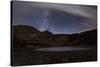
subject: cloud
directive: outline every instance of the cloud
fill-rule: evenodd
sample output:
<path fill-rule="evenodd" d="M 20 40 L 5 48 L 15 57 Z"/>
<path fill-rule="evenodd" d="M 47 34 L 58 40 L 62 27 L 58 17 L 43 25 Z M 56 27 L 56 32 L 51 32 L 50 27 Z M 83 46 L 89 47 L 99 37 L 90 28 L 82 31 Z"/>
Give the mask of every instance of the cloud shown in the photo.
<path fill-rule="evenodd" d="M 46 8 L 50 8 L 60 10 L 71 13 L 77 15 L 86 17 L 94 19 L 96 19 L 96 15 L 97 11 L 94 9 L 92 8 L 95 6 L 92 6 L 92 7 L 88 5 L 89 6 L 85 5 L 77 5 L 67 4 L 69 5 L 65 4 L 60 4 L 46 3 L 36 3 L 38 2 L 34 3 L 36 2 L 31 3 L 33 2 L 29 3 L 29 5 L 39 7 Z"/>

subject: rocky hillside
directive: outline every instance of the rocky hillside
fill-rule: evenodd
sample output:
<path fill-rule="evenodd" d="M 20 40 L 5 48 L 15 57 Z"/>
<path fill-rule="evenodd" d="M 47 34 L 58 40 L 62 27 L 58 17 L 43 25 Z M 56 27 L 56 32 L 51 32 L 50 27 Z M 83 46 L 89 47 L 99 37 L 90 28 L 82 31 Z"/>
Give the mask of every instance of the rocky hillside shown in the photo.
<path fill-rule="evenodd" d="M 35 47 L 37 46 L 38 47 L 45 47 L 50 46 L 48 47 L 57 46 L 72 46 L 87 45 L 96 45 L 97 43 L 97 30 L 95 29 L 96 30 L 86 31 L 79 34 L 75 33 L 77 34 L 69 34 L 71 35 L 65 34 L 58 34 L 54 35 L 50 32 L 47 31 L 41 32 L 34 28 L 30 26 L 20 25 L 15 25 L 17 26 L 13 26 L 13 32 L 12 30 L 13 36 L 13 45 L 14 47 L 25 46 L 31 45 Z"/>

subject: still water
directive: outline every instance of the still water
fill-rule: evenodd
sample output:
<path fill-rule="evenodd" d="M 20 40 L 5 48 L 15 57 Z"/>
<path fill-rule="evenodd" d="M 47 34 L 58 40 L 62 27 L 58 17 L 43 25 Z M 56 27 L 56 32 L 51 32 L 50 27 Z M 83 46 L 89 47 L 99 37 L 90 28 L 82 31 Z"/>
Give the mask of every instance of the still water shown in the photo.
<path fill-rule="evenodd" d="M 45 48 L 39 48 L 34 50 L 37 51 L 47 51 L 54 52 L 57 51 L 55 52 L 59 51 L 57 52 L 62 51 L 75 51 L 86 50 L 90 50 L 92 48 L 84 47 L 49 47 Z"/>

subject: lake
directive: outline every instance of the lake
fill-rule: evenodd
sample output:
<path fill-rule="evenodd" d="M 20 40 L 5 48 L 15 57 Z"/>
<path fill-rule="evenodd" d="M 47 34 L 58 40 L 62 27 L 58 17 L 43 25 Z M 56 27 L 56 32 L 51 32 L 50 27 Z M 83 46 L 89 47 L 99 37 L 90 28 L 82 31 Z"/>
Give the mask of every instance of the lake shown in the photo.
<path fill-rule="evenodd" d="M 51 47 L 37 48 L 36 49 L 28 47 L 24 47 L 14 48 L 12 56 L 12 64 L 17 66 L 22 65 L 33 65 L 42 64 L 46 64 L 61 63 L 65 63 L 74 62 L 78 62 L 95 61 L 97 60 L 97 56 L 96 49 L 91 47 L 86 47 L 88 46 L 84 47 L 77 47 L 69 46 L 71 47 L 67 46 L 69 47 L 65 46 L 67 47 Z"/>
<path fill-rule="evenodd" d="M 93 48 L 86 47 L 88 48 L 84 47 L 48 47 L 46 48 L 39 48 L 34 50 L 37 51 L 45 51 L 43 52 L 47 51 L 52 52 L 56 52 L 63 51 L 61 52 L 66 51 L 78 51 L 85 50 L 89 50 Z"/>

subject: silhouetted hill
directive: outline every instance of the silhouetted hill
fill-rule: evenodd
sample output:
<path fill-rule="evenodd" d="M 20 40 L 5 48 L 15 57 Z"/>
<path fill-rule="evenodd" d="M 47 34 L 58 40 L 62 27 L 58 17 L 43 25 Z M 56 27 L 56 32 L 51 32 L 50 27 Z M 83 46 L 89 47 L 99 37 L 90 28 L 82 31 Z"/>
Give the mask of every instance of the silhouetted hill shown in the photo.
<path fill-rule="evenodd" d="M 17 25 L 13 26 L 14 31 L 13 29 L 13 31 L 17 32 L 15 33 L 21 33 L 19 32 L 24 33 L 32 32 L 30 33 L 35 32 L 39 32 L 37 29 L 30 26 L 22 25 Z"/>
<path fill-rule="evenodd" d="M 68 35 L 66 44 L 64 45 L 65 47 L 66 45 L 67 44 L 71 44 L 69 45 L 76 46 L 94 46 L 92 45 L 96 46 L 97 44 L 97 30 L 95 29 L 93 30 L 81 32 L 80 34 L 74 34 Z"/>
<path fill-rule="evenodd" d="M 94 30 L 83 32 L 80 34 L 80 44 L 81 42 L 86 44 L 87 46 L 87 44 L 90 45 L 96 45 L 97 43 L 97 30 L 96 29 Z"/>
<path fill-rule="evenodd" d="M 50 40 L 50 38 L 49 37 L 52 36 L 52 33 L 49 32 L 48 31 L 41 32 L 36 29 L 30 26 L 25 26 L 25 25 L 16 25 L 16 26 L 13 26 L 13 43 L 14 43 L 14 46 L 35 45 L 35 46 L 38 46 L 38 45 L 43 44 L 42 46 L 46 44 L 46 40 L 48 42 L 48 40 Z M 39 44 L 37 45 L 37 44 Z"/>
<path fill-rule="evenodd" d="M 34 47 L 44 47 L 51 46 L 49 47 L 56 46 L 87 46 L 96 45 L 97 43 L 97 32 L 96 28 L 95 30 L 93 30 L 82 32 L 79 34 L 78 33 L 72 34 L 55 34 L 55 35 L 48 31 L 41 32 L 34 28 L 30 26 L 20 25 L 15 25 L 17 26 L 13 26 L 13 43 L 14 45 L 12 46 L 26 46 L 30 45 Z"/>

